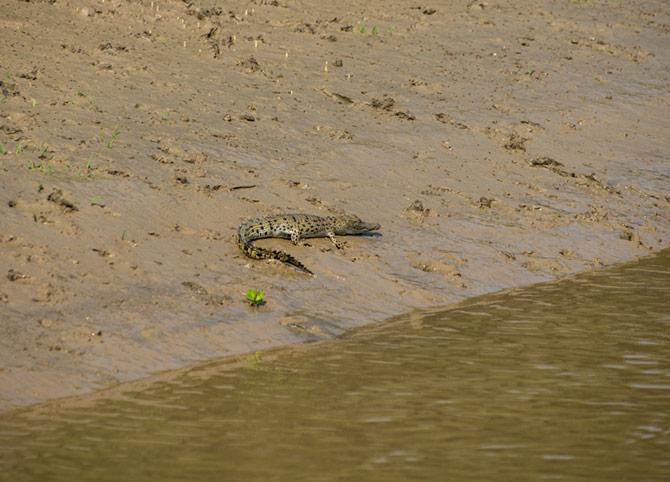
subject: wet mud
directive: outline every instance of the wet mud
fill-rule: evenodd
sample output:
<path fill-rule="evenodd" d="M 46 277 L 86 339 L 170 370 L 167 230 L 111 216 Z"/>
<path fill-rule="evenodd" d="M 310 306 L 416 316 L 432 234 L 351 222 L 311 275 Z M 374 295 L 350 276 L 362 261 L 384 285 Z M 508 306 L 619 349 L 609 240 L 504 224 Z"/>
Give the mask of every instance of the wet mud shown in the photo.
<path fill-rule="evenodd" d="M 450 2 L 420 7 L 404 2 L 231 1 L 222 6 L 215 1 L 3 1 L 0 7 L 0 281 L 0 410 L 84 392 L 211 358 L 336 336 L 353 327 L 414 309 L 447 305 L 479 294 L 543 281 L 650 254 L 667 246 L 670 235 L 670 142 L 667 39 L 670 15 L 666 1 Z M 350 213 L 382 225 L 381 237 L 348 237 L 346 250 L 335 250 L 327 238 L 296 247 L 284 240 L 259 240 L 260 247 L 287 250 L 317 274 L 310 278 L 280 263 L 246 259 L 233 240 L 243 219 L 290 212 L 324 215 Z M 248 288 L 264 289 L 267 304 L 254 310 L 244 300 Z"/>

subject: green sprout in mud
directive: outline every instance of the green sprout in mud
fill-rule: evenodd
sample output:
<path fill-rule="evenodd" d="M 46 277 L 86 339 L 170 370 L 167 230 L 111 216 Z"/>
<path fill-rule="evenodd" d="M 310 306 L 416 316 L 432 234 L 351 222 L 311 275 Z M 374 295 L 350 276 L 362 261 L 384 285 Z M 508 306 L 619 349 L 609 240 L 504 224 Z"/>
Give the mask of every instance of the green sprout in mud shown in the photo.
<path fill-rule="evenodd" d="M 262 362 L 262 357 L 260 353 L 258 352 L 254 352 L 254 353 L 247 355 L 246 359 L 248 363 L 248 365 L 252 368 L 257 368 Z"/>
<path fill-rule="evenodd" d="M 38 193 L 40 193 L 44 191 L 44 185 L 40 183 L 38 186 L 38 190 L 37 188 Z"/>
<path fill-rule="evenodd" d="M 0 143 L 0 155 L 5 155 L 7 153 L 6 149 L 2 143 Z"/>
<path fill-rule="evenodd" d="M 46 158 L 47 152 L 48 154 L 48 145 L 46 144 L 44 144 L 40 153 L 38 156 L 38 158 L 42 159 Z"/>
<path fill-rule="evenodd" d="M 32 100 L 31 98 L 31 102 L 32 108 L 35 108 L 37 105 L 37 100 L 33 98 Z"/>
<path fill-rule="evenodd" d="M 110 138 L 107 143 L 107 148 L 111 149 L 117 141 L 120 134 L 120 131 L 117 126 L 113 131 Z"/>
<path fill-rule="evenodd" d="M 38 171 L 44 174 L 45 174 L 49 175 L 53 173 L 54 169 L 52 165 L 45 163 L 36 163 L 35 161 L 31 161 L 27 166 L 29 171 Z"/>
<path fill-rule="evenodd" d="M 356 25 L 356 30 L 361 34 L 366 34 L 368 31 L 368 26 L 362 21 L 361 21 Z M 371 35 L 376 36 L 380 35 L 380 30 L 377 26 L 373 26 L 370 30 Z"/>
<path fill-rule="evenodd" d="M 246 299 L 251 306 L 257 307 L 261 305 L 265 304 L 264 295 L 264 290 L 258 290 L 249 288 L 246 293 Z"/>
<path fill-rule="evenodd" d="M 101 196 L 95 195 L 97 196 L 93 196 L 90 200 L 90 205 L 93 206 L 97 206 L 104 207 L 104 204 L 102 200 Z"/>
<path fill-rule="evenodd" d="M 22 153 L 25 150 L 25 146 L 20 143 L 18 143 L 15 149 L 15 154 L 18 155 Z"/>

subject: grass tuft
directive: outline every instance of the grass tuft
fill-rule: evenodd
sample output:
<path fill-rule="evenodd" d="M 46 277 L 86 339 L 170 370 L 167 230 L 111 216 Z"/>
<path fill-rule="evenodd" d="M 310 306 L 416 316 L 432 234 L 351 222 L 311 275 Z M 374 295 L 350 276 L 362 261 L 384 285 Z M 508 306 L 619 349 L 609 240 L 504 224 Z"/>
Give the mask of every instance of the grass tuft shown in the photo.
<path fill-rule="evenodd" d="M 119 137 L 120 133 L 120 131 L 117 126 L 113 131 L 110 138 L 107 143 L 107 148 L 111 149 L 117 141 Z"/>

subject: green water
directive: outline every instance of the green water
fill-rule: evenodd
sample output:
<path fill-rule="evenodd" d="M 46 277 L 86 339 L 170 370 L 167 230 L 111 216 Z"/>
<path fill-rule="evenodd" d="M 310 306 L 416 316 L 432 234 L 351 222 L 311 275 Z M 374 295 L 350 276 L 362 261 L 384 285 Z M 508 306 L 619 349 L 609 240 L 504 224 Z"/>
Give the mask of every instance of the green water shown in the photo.
<path fill-rule="evenodd" d="M 654 258 L 565 281 L 479 298 L 449 310 L 418 314 L 350 334 L 337 341 L 289 349 L 235 361 L 217 362 L 157 381 L 125 387 L 105 395 L 0 416 L 0 480 L 15 481 L 150 481 L 295 481 L 534 480 L 635 481 L 670 480 L 670 251 Z"/>

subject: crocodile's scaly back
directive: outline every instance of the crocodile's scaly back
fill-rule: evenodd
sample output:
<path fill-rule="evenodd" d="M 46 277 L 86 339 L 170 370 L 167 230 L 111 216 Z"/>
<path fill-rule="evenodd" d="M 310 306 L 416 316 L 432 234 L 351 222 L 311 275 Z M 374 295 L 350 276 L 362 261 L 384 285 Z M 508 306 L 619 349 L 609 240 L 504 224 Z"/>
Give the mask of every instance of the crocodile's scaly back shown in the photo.
<path fill-rule="evenodd" d="M 312 274 L 310 270 L 288 253 L 281 251 L 262 248 L 252 245 L 254 240 L 273 237 L 290 239 L 296 245 L 306 238 L 327 237 L 339 248 L 343 247 L 335 239 L 335 235 L 350 235 L 361 234 L 380 229 L 380 224 L 362 222 L 357 216 L 348 215 L 323 217 L 315 215 L 303 214 L 286 214 L 254 219 L 242 223 L 238 229 L 238 244 L 241 250 L 249 257 L 255 259 L 276 259 L 291 265 L 305 272 Z"/>

